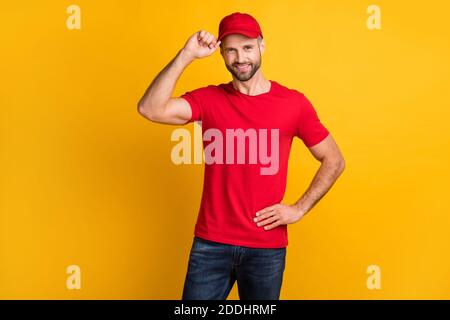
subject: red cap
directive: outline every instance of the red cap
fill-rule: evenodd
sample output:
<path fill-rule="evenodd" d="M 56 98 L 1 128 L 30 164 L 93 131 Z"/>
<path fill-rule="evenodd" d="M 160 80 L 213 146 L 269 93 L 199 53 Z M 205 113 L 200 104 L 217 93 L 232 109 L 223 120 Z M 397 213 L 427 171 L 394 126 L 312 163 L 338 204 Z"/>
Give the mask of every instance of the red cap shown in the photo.
<path fill-rule="evenodd" d="M 221 21 L 219 25 L 219 30 L 218 41 L 223 39 L 227 35 L 236 33 L 244 35 L 251 38 L 256 38 L 259 36 L 263 37 L 261 29 L 258 23 L 255 18 L 250 15 L 245 13 L 236 12 L 224 17 Z"/>

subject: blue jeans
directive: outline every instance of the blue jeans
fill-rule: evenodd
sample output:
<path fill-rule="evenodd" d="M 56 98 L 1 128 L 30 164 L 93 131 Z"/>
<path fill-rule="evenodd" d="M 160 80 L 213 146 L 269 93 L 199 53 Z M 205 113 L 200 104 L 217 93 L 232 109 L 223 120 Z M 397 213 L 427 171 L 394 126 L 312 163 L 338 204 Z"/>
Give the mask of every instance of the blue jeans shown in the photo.
<path fill-rule="evenodd" d="M 194 237 L 189 259 L 182 297 L 183 300 L 226 300 L 236 280 L 238 284 L 238 292 L 240 300 L 278 300 L 280 293 L 285 266 L 286 248 L 252 248 L 219 243 Z"/>

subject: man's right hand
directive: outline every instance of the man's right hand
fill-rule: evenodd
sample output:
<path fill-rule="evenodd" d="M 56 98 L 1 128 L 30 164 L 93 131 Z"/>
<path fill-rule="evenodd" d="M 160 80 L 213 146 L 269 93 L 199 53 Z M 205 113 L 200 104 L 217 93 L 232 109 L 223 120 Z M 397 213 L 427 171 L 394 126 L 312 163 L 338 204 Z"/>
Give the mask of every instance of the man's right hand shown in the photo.
<path fill-rule="evenodd" d="M 189 56 L 193 59 L 203 58 L 211 55 L 219 48 L 221 41 L 217 41 L 215 37 L 210 33 L 204 30 L 200 30 L 191 36 L 186 43 L 183 49 Z"/>
<path fill-rule="evenodd" d="M 186 66 L 195 59 L 210 56 L 219 48 L 220 44 L 213 35 L 203 30 L 197 32 L 188 39 L 183 49 L 180 50 L 177 55 L 158 75 L 152 82 L 138 103 L 138 112 L 146 118 L 154 122 L 179 125 L 187 123 L 192 117 L 192 110 L 188 101 L 181 97 L 176 98 L 172 98 L 172 96 L 176 82 Z"/>

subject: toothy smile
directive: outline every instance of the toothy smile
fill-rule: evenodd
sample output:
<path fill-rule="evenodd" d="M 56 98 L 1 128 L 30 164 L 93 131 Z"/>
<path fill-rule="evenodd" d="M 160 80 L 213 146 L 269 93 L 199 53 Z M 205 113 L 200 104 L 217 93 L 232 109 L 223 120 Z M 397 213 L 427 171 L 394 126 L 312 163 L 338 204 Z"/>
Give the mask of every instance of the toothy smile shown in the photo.
<path fill-rule="evenodd" d="M 236 64 L 236 69 L 237 67 L 238 71 L 242 71 L 240 72 L 246 71 L 250 68 L 250 64 Z"/>

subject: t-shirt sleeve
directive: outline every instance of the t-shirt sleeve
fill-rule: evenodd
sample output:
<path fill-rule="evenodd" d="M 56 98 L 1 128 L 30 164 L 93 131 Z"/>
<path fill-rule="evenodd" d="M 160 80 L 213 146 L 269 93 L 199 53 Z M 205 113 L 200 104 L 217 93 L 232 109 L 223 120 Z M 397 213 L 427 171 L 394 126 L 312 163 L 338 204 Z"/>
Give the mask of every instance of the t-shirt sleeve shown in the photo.
<path fill-rule="evenodd" d="M 316 111 L 310 101 L 306 97 L 306 96 L 300 93 L 300 110 L 298 115 L 299 117 L 297 123 L 297 137 L 299 137 L 308 148 L 309 148 L 317 144 L 323 140 L 328 136 L 329 132 L 325 126 L 321 122 Z"/>
<path fill-rule="evenodd" d="M 202 120 L 203 115 L 205 112 L 207 96 L 208 87 L 199 88 L 191 91 L 186 92 L 180 97 L 185 99 L 189 104 L 191 108 L 192 112 L 192 116 L 189 122 Z"/>

